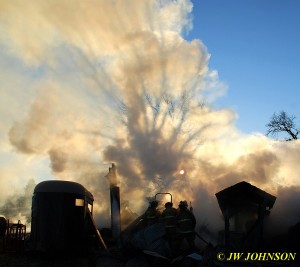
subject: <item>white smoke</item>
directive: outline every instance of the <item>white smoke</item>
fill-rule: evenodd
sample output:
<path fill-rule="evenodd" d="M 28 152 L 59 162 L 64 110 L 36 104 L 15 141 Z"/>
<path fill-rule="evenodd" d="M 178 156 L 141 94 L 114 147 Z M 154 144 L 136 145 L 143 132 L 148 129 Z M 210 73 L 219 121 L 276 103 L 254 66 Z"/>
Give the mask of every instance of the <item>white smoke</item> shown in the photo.
<path fill-rule="evenodd" d="M 152 0 L 142 1 L 138 0 L 42 1 L 1 0 L 0 5 L 0 58 L 0 67 L 1 155 L 1 187 L 5 193 L 1 197 L 3 201 L 10 194 L 3 188 L 9 188 L 11 183 L 22 184 L 21 189 L 31 177 L 36 177 L 36 182 L 51 178 L 79 181 L 95 195 L 97 221 L 101 226 L 108 221 L 108 181 L 104 178 L 108 169 L 101 163 L 116 162 L 121 180 L 121 201 L 127 201 L 134 212 L 141 212 L 146 205 L 146 198 L 160 191 L 170 191 L 174 196 L 175 203 L 183 199 L 191 200 L 199 219 L 218 230 L 222 223 L 214 194 L 225 187 L 237 182 L 245 180 L 275 195 L 279 194 L 278 188 L 298 185 L 297 160 L 300 154 L 298 142 L 282 143 L 274 142 L 261 134 L 245 135 L 235 128 L 236 113 L 229 109 L 213 109 L 211 103 L 226 92 L 226 86 L 219 81 L 217 71 L 208 69 L 209 53 L 201 40 L 186 41 L 182 35 L 192 27 L 192 3 L 188 0 Z M 184 175 L 178 174 L 181 169 L 186 170 Z M 299 192 L 294 189 L 291 199 Z M 281 200 L 278 195 L 278 207 Z M 294 217 L 291 223 L 299 219 Z"/>

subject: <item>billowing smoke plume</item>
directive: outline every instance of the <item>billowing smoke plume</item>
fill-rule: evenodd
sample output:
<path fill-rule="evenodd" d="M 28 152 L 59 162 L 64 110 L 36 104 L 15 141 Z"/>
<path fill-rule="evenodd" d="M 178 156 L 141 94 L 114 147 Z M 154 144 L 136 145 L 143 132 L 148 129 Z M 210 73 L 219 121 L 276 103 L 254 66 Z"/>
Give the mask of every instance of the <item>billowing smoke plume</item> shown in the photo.
<path fill-rule="evenodd" d="M 236 114 L 229 109 L 214 110 L 211 104 L 226 91 L 226 86 L 219 81 L 217 71 L 208 69 L 209 53 L 200 40 L 186 41 L 183 36 L 192 26 L 191 13 L 193 4 L 188 0 L 146 0 L 114 0 L 67 1 L 63 0 L 36 1 L 0 0 L 1 48 L 0 52 L 1 106 L 1 156 L 1 188 L 9 188 L 8 180 L 16 184 L 25 184 L 32 176 L 37 181 L 54 178 L 77 181 L 81 183 L 95 195 L 97 222 L 101 225 L 107 223 L 109 210 L 108 182 L 105 178 L 110 161 L 116 163 L 121 183 L 121 201 L 126 202 L 134 212 L 140 213 L 147 205 L 146 198 L 160 191 L 168 191 L 173 194 L 175 203 L 184 199 L 192 202 L 200 224 L 207 225 L 215 230 L 219 229 L 222 221 L 214 194 L 225 187 L 240 181 L 245 180 L 275 195 L 286 192 L 284 201 L 293 200 L 299 189 L 292 187 L 299 184 L 297 167 L 300 155 L 299 142 L 281 143 L 275 142 L 260 134 L 244 135 L 235 128 Z M 296 216 L 289 220 L 291 224 L 297 222 L 300 218 Z M 282 206 L 278 195 L 278 210 Z"/>
<path fill-rule="evenodd" d="M 19 220 L 23 223 L 30 223 L 31 221 L 31 208 L 30 210 L 32 200 L 32 196 L 34 189 L 36 185 L 34 180 L 30 179 L 25 187 L 24 192 L 20 193 L 20 191 L 18 195 L 12 195 L 8 197 L 5 201 L 0 207 L 0 214 L 5 214 L 6 217 L 13 221 L 15 220 Z"/>

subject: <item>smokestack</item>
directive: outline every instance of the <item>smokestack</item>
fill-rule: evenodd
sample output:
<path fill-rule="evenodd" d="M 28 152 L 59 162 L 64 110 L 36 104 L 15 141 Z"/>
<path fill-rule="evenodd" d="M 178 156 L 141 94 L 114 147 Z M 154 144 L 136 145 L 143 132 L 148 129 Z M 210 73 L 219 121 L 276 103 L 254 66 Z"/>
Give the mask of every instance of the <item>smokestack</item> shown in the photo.
<path fill-rule="evenodd" d="M 109 170 L 108 177 L 110 185 L 110 190 L 111 210 L 111 225 L 112 235 L 113 239 L 117 240 L 120 236 L 121 229 L 120 210 L 120 189 L 118 185 L 117 177 L 116 172 L 116 167 L 114 163 L 113 163 L 111 168 L 110 166 Z"/>

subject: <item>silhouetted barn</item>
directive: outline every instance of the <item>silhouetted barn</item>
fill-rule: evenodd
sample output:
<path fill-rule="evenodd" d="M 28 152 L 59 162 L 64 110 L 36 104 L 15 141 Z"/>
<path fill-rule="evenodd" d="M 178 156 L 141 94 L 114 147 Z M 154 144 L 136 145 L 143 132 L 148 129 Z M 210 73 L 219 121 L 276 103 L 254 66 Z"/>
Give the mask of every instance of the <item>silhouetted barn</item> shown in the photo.
<path fill-rule="evenodd" d="M 81 184 L 68 181 L 45 181 L 40 183 L 35 187 L 32 200 L 32 216 L 30 242 L 32 249 L 40 251 L 78 251 L 85 250 L 89 242 L 89 238 L 93 230 L 92 219 L 93 203 L 94 199 L 92 194 L 84 188 Z"/>
<path fill-rule="evenodd" d="M 276 197 L 244 181 L 243 181 L 216 193 L 217 199 L 225 221 L 225 230 L 224 232 L 225 244 L 228 248 L 231 247 L 238 249 L 257 249 L 262 245 L 263 235 L 263 222 L 266 214 L 268 215 L 276 200 Z"/>

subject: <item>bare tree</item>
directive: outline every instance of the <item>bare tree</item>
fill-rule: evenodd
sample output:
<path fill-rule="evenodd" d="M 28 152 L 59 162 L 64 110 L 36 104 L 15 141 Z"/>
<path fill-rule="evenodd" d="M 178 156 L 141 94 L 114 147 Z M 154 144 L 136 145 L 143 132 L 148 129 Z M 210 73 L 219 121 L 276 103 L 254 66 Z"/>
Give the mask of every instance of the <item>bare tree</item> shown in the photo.
<path fill-rule="evenodd" d="M 298 139 L 298 134 L 300 133 L 300 129 L 296 124 L 294 121 L 296 117 L 292 115 L 288 115 L 285 111 L 281 111 L 278 115 L 274 113 L 270 120 L 270 121 L 267 125 L 266 123 L 267 131 L 267 136 L 269 135 L 274 136 L 278 136 L 279 133 L 287 133 L 289 136 L 289 138 L 285 138 L 286 141 L 289 141 Z"/>

